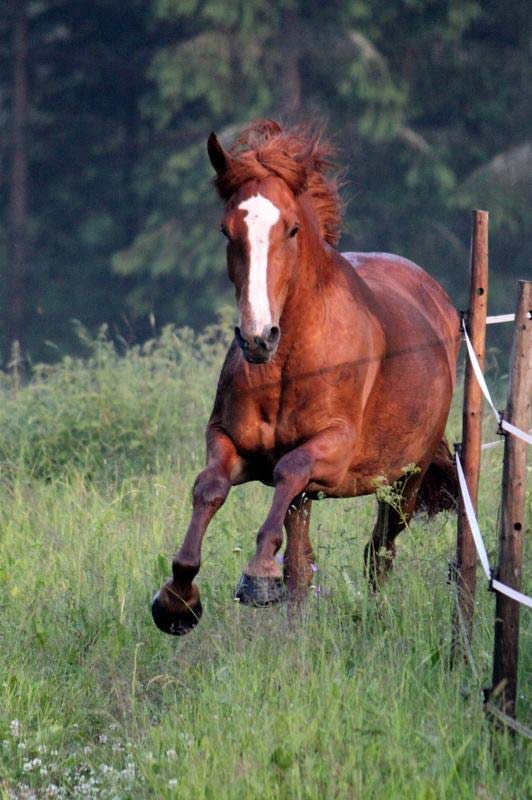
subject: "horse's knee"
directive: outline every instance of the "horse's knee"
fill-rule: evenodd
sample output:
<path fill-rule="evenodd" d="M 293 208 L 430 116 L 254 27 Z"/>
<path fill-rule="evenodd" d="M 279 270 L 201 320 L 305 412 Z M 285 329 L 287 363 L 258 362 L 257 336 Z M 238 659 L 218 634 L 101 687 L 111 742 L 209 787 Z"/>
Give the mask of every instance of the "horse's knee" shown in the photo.
<path fill-rule="evenodd" d="M 273 479 L 276 486 L 281 483 L 285 483 L 297 477 L 298 481 L 301 477 L 309 478 L 311 473 L 313 460 L 309 453 L 302 449 L 296 449 L 282 458 L 276 465 L 273 471 Z"/>
<path fill-rule="evenodd" d="M 231 485 L 229 479 L 222 475 L 206 470 L 197 477 L 193 490 L 193 499 L 194 505 L 207 506 L 217 510 L 225 501 Z"/>

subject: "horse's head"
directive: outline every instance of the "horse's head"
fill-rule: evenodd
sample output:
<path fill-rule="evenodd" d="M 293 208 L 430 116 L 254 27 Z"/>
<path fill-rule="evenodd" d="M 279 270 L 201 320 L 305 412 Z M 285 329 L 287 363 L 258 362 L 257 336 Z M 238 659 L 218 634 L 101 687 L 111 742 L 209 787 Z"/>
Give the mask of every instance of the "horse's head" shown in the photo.
<path fill-rule="evenodd" d="M 229 276 L 234 285 L 240 316 L 239 325 L 235 331 L 237 340 L 247 361 L 254 363 L 269 362 L 275 353 L 281 336 L 280 321 L 285 301 L 297 267 L 297 235 L 301 225 L 296 194 L 286 181 L 257 164 L 256 176 L 249 178 L 249 167 L 240 169 L 239 159 L 226 152 L 212 133 L 208 142 L 209 157 L 218 176 L 217 181 L 222 182 L 227 179 L 235 181 L 225 193 L 226 205 L 220 228 L 227 239 L 227 260 Z M 300 172 L 302 186 L 305 179 L 305 170 L 294 159 L 294 168 Z M 244 180 L 238 180 L 239 173 Z"/>

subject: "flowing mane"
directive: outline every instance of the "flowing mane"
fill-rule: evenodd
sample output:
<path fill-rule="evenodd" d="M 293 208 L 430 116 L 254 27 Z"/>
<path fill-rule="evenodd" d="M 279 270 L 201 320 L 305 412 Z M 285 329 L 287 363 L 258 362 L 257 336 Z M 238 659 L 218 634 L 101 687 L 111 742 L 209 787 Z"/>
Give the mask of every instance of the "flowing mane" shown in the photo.
<path fill-rule="evenodd" d="M 232 157 L 227 171 L 213 180 L 222 199 L 226 201 L 246 182 L 253 179 L 260 180 L 272 175 L 282 178 L 296 196 L 304 192 L 310 197 L 318 220 L 323 238 L 332 245 L 336 245 L 340 235 L 342 205 L 339 195 L 339 182 L 337 176 L 332 175 L 334 148 L 317 133 L 311 133 L 307 127 L 300 126 L 284 129 L 274 120 L 257 120 L 245 129 L 235 141 L 229 152 Z"/>

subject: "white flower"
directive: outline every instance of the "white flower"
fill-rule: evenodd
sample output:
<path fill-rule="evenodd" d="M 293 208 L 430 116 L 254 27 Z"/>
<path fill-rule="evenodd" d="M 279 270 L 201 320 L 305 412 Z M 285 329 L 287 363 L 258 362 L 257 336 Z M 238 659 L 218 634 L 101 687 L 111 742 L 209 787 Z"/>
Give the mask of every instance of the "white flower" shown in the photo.
<path fill-rule="evenodd" d="M 10 731 L 11 735 L 15 738 L 18 738 L 20 735 L 20 724 L 18 719 L 15 719 L 11 721 L 10 726 Z"/>
<path fill-rule="evenodd" d="M 175 750 L 176 749 L 170 749 L 166 751 L 166 754 L 167 758 L 171 759 L 175 759 L 177 758 L 177 754 Z"/>
<path fill-rule="evenodd" d="M 169 788 L 173 788 L 176 787 L 178 782 L 176 778 L 175 778 L 168 780 L 168 786 Z"/>
<path fill-rule="evenodd" d="M 23 770 L 26 772 L 30 772 L 33 770 L 42 766 L 42 762 L 40 758 L 36 758 L 34 759 L 23 763 Z"/>

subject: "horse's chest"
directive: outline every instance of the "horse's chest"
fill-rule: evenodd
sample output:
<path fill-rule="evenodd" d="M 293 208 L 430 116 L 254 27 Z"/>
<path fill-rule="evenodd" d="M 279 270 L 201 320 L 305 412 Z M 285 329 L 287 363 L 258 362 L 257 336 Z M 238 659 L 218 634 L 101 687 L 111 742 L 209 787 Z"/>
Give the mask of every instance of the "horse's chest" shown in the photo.
<path fill-rule="evenodd" d="M 313 433 L 316 426 L 315 414 L 313 408 L 316 399 L 299 392 L 295 395 L 289 390 L 282 390 L 280 386 L 267 391 L 244 393 L 228 404 L 225 425 L 239 451 L 244 454 L 257 456 L 266 455 L 272 458 L 296 446 L 305 438 Z"/>

